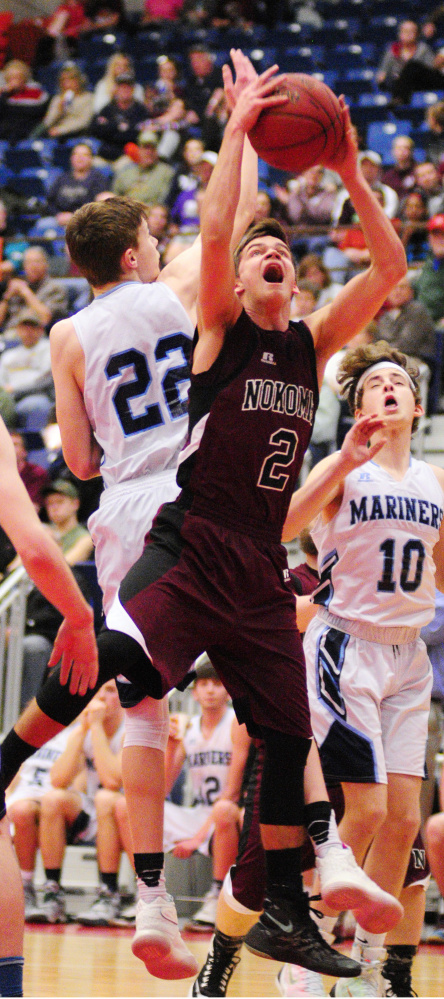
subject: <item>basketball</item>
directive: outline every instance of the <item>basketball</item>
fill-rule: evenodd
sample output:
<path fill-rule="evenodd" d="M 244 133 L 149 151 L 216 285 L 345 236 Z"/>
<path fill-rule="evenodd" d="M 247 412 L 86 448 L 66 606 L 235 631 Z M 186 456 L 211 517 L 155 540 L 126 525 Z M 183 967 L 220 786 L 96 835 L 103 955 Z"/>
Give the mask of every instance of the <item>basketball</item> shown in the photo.
<path fill-rule="evenodd" d="M 339 100 L 328 86 L 310 75 L 291 72 L 277 92 L 287 94 L 287 103 L 263 110 L 249 134 L 251 142 L 261 159 L 273 166 L 298 174 L 317 164 L 327 162 L 336 151 L 343 138 L 344 128 Z"/>

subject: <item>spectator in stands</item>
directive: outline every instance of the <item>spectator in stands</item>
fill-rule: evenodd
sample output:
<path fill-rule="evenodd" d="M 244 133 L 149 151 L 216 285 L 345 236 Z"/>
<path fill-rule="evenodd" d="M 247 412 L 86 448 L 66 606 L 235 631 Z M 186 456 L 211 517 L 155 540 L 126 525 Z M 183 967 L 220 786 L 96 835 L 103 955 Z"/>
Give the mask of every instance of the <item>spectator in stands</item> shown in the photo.
<path fill-rule="evenodd" d="M 14 144 L 28 137 L 44 116 L 49 98 L 48 94 L 39 84 L 32 80 L 30 67 L 24 62 L 18 59 L 13 59 L 7 63 L 2 72 L 3 76 L 4 86 L 0 93 L 0 138 Z"/>
<path fill-rule="evenodd" d="M 316 284 L 307 279 L 298 280 L 298 290 L 293 296 L 291 306 L 290 318 L 293 320 L 298 320 L 307 316 L 312 312 L 316 310 L 319 290 Z"/>
<path fill-rule="evenodd" d="M 65 923 L 67 919 L 64 891 L 60 884 L 62 865 L 67 842 L 91 842 L 96 836 L 96 818 L 94 800 L 100 785 L 111 790 L 118 790 L 121 785 L 121 752 L 124 730 L 123 714 L 114 679 L 102 686 L 80 717 L 80 723 L 71 731 L 66 748 L 50 769 L 52 786 L 41 799 L 40 820 L 40 846 L 46 877 L 43 902 L 28 911 L 28 922 L 47 923 Z M 85 778 L 85 792 L 72 785 L 81 773 Z"/>
<path fill-rule="evenodd" d="M 386 301 L 384 309 L 377 320 L 379 338 L 385 340 L 418 362 L 430 363 L 435 354 L 435 325 L 428 311 L 421 301 L 414 299 L 414 291 L 410 280 L 406 275 L 391 291 Z"/>
<path fill-rule="evenodd" d="M 112 99 L 114 95 L 116 81 L 117 77 L 123 74 L 129 74 L 135 77 L 134 65 L 130 56 L 121 52 L 115 52 L 108 59 L 104 76 L 98 81 L 94 89 L 93 96 L 93 110 L 94 114 L 98 114 Z M 143 86 L 135 81 L 133 93 L 134 98 L 142 104 L 144 100 L 144 93 Z"/>
<path fill-rule="evenodd" d="M 166 202 L 174 174 L 174 170 L 171 165 L 160 160 L 158 154 L 158 137 L 154 132 L 147 130 L 140 133 L 137 143 L 139 150 L 139 162 L 125 166 L 116 171 L 112 186 L 113 192 L 117 195 L 130 197 L 148 204 L 161 204 Z"/>
<path fill-rule="evenodd" d="M 441 175 L 444 171 L 444 101 L 441 100 L 430 106 L 426 112 L 425 118 L 429 131 L 424 133 L 422 140 L 424 146 L 427 159 L 435 164 Z"/>
<path fill-rule="evenodd" d="M 197 166 L 205 150 L 205 146 L 201 138 L 189 138 L 184 144 L 181 154 L 181 158 L 176 168 L 168 199 L 169 206 L 172 207 L 181 192 L 198 187 L 199 179 L 197 172 Z"/>
<path fill-rule="evenodd" d="M 177 151 L 181 141 L 181 135 L 196 119 L 194 112 L 190 110 L 186 102 L 186 91 L 179 78 L 179 68 L 177 62 L 170 57 L 163 55 L 158 58 L 159 70 L 157 79 L 152 83 L 147 84 L 145 88 L 144 101 L 147 111 L 147 117 L 142 126 L 143 130 L 153 130 L 161 133 L 159 154 L 166 159 L 171 159 Z"/>
<path fill-rule="evenodd" d="M 50 478 L 48 472 L 41 466 L 28 460 L 27 448 L 24 435 L 18 430 L 14 429 L 10 434 L 13 444 L 16 456 L 18 472 L 38 513 L 40 512 L 44 502 L 44 491 L 50 484 Z"/>
<path fill-rule="evenodd" d="M 436 326 L 444 327 L 444 214 L 437 214 L 430 219 L 427 225 L 429 240 L 430 253 L 425 261 L 418 278 L 414 283 L 415 297 L 426 307 Z"/>
<path fill-rule="evenodd" d="M 49 345 L 49 340 L 45 333 L 45 327 L 41 319 L 32 309 L 24 308 L 16 315 L 15 328 L 15 334 L 21 342 L 17 345 L 4 350 L 0 357 L 0 384 L 2 388 L 13 396 L 16 401 L 32 392 L 48 393 L 53 391 Z"/>
<path fill-rule="evenodd" d="M 74 211 L 86 203 L 94 200 L 98 194 L 108 189 L 109 183 L 103 171 L 93 166 L 93 153 L 87 142 L 81 142 L 73 147 L 70 157 L 70 169 L 59 175 L 50 188 L 47 201 L 49 213 L 55 216 L 59 225 L 66 225 Z"/>
<path fill-rule="evenodd" d="M 368 184 L 374 192 L 379 191 L 382 195 L 382 204 L 386 215 L 392 219 L 398 215 L 399 201 L 396 191 L 387 184 L 382 182 L 380 178 L 382 162 L 381 156 L 374 150 L 365 150 L 360 152 L 358 157 L 362 172 Z M 355 223 L 357 218 L 353 205 L 345 189 L 341 188 L 338 192 L 333 209 L 332 218 L 335 225 L 348 226 Z"/>
<path fill-rule="evenodd" d="M 427 225 L 428 217 L 426 196 L 417 188 L 410 192 L 403 200 L 400 205 L 400 212 L 399 216 L 402 223 L 402 228 L 400 232 L 400 237 L 406 251 L 408 264 L 421 262 L 426 258 L 428 251 L 428 240 Z"/>
<path fill-rule="evenodd" d="M 90 602 L 91 594 L 86 578 L 75 566 L 91 558 L 93 553 L 93 544 L 87 528 L 78 522 L 78 513 L 80 502 L 78 490 L 70 480 L 57 480 L 43 488 L 44 505 L 49 521 L 48 528 L 59 544 L 68 563 L 73 569 L 76 580 L 85 598 Z M 62 620 L 61 615 L 36 587 L 32 588 L 27 600 L 25 634 L 23 640 L 23 665 L 21 695 L 21 711 L 36 694 L 41 684 L 46 677 L 47 668 L 54 641 Z M 19 562 L 14 559 L 13 568 Z"/>
<path fill-rule="evenodd" d="M 84 5 L 80 0 L 64 0 L 56 8 L 46 21 L 43 34 L 38 43 L 34 62 L 35 66 L 46 65 L 54 59 L 61 60 L 75 57 L 77 50 L 77 40 L 85 18 Z"/>
<path fill-rule="evenodd" d="M 221 70 L 215 64 L 215 56 L 206 46 L 196 43 L 189 51 L 189 69 L 187 83 L 187 100 L 189 109 L 195 113 L 196 123 L 200 126 L 203 140 L 207 147 L 213 148 L 214 130 L 214 124 L 211 117 L 205 117 L 206 109 L 214 92 L 222 87 Z"/>
<path fill-rule="evenodd" d="M 442 179 L 435 164 L 429 161 L 424 162 L 416 165 L 415 170 L 416 188 L 424 194 L 427 200 L 427 209 L 429 218 L 441 212 L 443 203 L 443 192 Z"/>
<path fill-rule="evenodd" d="M 42 122 L 34 131 L 33 136 L 46 135 L 53 138 L 68 138 L 87 132 L 93 116 L 93 95 L 87 88 L 87 81 L 85 76 L 75 63 L 67 63 L 60 72 L 58 82 L 58 92 L 51 100 Z"/>
<path fill-rule="evenodd" d="M 314 308 L 320 308 L 331 302 L 342 287 L 341 283 L 332 281 L 330 272 L 320 256 L 316 254 L 307 254 L 299 261 L 297 276 L 298 288 L 301 281 L 308 281 L 317 288 L 318 292 Z"/>
<path fill-rule="evenodd" d="M 200 224 L 200 208 L 204 194 L 217 159 L 217 153 L 208 149 L 203 154 L 199 162 L 196 166 L 196 172 L 198 179 L 198 184 L 196 188 L 183 191 L 178 197 L 171 210 L 171 220 L 178 228 L 180 232 L 184 232 L 198 229 Z"/>
<path fill-rule="evenodd" d="M 144 25 L 153 23 L 160 24 L 177 20 L 181 13 L 184 0 L 144 0 L 143 11 L 141 22 Z"/>
<path fill-rule="evenodd" d="M 14 827 L 14 845 L 20 869 L 24 892 L 25 906 L 25 922 L 29 913 L 36 905 L 37 899 L 33 882 L 36 856 L 39 845 L 39 825 L 41 800 L 44 794 L 51 787 L 50 772 L 52 766 L 64 750 L 71 730 L 67 728 L 58 733 L 55 737 L 46 743 L 23 763 L 18 773 L 10 785 L 6 796 L 7 816 Z"/>
<path fill-rule="evenodd" d="M 107 161 L 114 162 L 124 153 L 124 148 L 127 143 L 137 143 L 139 129 L 146 117 L 146 108 L 144 104 L 135 98 L 135 79 L 133 73 L 127 71 L 116 76 L 114 95 L 108 104 L 94 117 L 90 127 L 91 134 L 100 140 L 99 154 Z"/>
<path fill-rule="evenodd" d="M 84 0 L 85 19 L 82 25 L 82 32 L 87 33 L 105 31 L 109 29 L 119 29 L 124 30 L 127 24 L 126 12 L 123 0 Z"/>
<path fill-rule="evenodd" d="M 416 165 L 414 157 L 414 142 L 409 136 L 399 135 L 394 138 L 392 145 L 392 153 L 394 162 L 392 166 L 388 166 L 382 173 L 382 182 L 392 188 L 396 193 L 400 200 L 415 186 L 416 180 L 414 170 Z"/>
<path fill-rule="evenodd" d="M 275 191 L 278 198 L 286 207 L 286 217 L 289 224 L 305 227 L 330 226 L 332 219 L 332 212 L 337 190 L 336 186 L 326 179 L 323 166 L 317 165 L 304 172 L 300 177 L 295 180 L 290 181 L 287 188 L 276 186 Z M 299 257 L 309 252 L 317 252 L 323 250 L 328 240 L 328 235 L 299 236 L 292 241 L 292 249 Z"/>
<path fill-rule="evenodd" d="M 29 242 L 23 233 L 16 231 L 16 227 L 11 219 L 11 213 L 5 201 L 0 199 L 0 295 L 4 291 L 6 286 L 5 281 L 15 274 L 19 274 L 22 270 L 23 264 L 23 257 L 25 250 L 30 246 Z"/>
<path fill-rule="evenodd" d="M 167 205 L 163 204 L 153 204 L 150 209 L 147 218 L 150 235 L 157 239 L 157 248 L 161 256 L 170 238 L 170 213 Z"/>
<path fill-rule="evenodd" d="M 66 291 L 60 280 L 51 277 L 49 273 L 49 259 L 42 246 L 31 246 L 25 252 L 23 258 L 24 278 L 12 277 L 8 282 L 5 290 L 0 301 L 0 327 L 5 339 L 10 339 L 15 328 L 17 314 L 26 306 L 35 312 L 45 327 L 68 315 L 68 304 Z"/>
<path fill-rule="evenodd" d="M 420 39 L 420 33 L 418 24 L 411 20 L 404 20 L 399 24 L 397 41 L 393 42 L 386 48 L 377 73 L 377 82 L 382 89 L 391 91 L 394 101 L 401 103 L 408 103 L 413 89 L 430 89 L 428 83 L 423 87 L 416 85 L 428 71 L 433 71 L 435 57 L 433 51 L 426 42 Z M 437 85 L 433 84 L 431 89 Z"/>

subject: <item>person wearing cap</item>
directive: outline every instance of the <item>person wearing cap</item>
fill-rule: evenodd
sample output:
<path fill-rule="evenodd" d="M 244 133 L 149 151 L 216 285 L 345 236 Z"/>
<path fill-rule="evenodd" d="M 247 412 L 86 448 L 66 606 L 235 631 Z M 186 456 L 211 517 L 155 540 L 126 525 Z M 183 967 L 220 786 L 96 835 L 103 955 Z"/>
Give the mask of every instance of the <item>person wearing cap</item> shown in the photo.
<path fill-rule="evenodd" d="M 341 449 L 318 464 L 291 501 L 283 538 L 289 542 L 310 520 L 312 536 L 317 548 L 321 585 L 315 597 L 319 613 L 308 626 L 304 640 L 311 719 L 326 781 L 342 783 L 346 812 L 338 830 L 370 877 L 399 899 L 413 841 L 420 826 L 419 801 L 424 769 L 433 672 L 419 630 L 433 619 L 435 612 L 435 584 L 444 593 L 444 470 L 411 457 L 411 438 L 422 412 L 417 367 L 402 353 L 382 340 L 346 352 L 336 376 L 356 420 Z M 363 967 L 360 979 L 338 980 L 332 995 L 384 995 L 381 971 L 385 957 L 384 934 L 365 932 L 358 921 L 352 955 Z M 408 978 L 418 941 L 405 936 L 406 927 L 400 923 L 396 930 L 397 944 L 389 946 L 389 956 L 403 957 Z M 412 995 L 409 991 L 395 991 L 395 995 Z"/>
<path fill-rule="evenodd" d="M 120 196 L 127 196 L 147 204 L 162 204 L 166 203 L 175 171 L 171 165 L 160 160 L 157 149 L 158 143 L 158 136 L 152 130 L 143 130 L 140 134 L 137 141 L 139 153 L 137 163 L 131 163 L 116 171 L 112 186 L 113 192 Z"/>
<path fill-rule="evenodd" d="M 80 495 L 76 486 L 70 479 L 57 479 L 46 487 L 43 491 L 44 504 L 52 533 L 60 545 L 67 561 L 71 565 L 87 560 L 91 557 L 93 550 L 93 543 L 90 535 L 86 527 L 79 523 L 77 516 L 80 504 Z"/>
<path fill-rule="evenodd" d="M 51 323 L 65 317 L 68 313 L 68 304 L 67 293 L 61 281 L 49 275 L 49 258 L 43 246 L 28 246 L 23 255 L 23 277 L 14 276 L 9 279 L 0 301 L 0 328 L 6 339 L 11 338 L 11 331 L 15 328 L 16 316 L 19 311 L 25 307 L 31 309 L 39 318 L 45 327 Z"/>
<path fill-rule="evenodd" d="M 171 219 L 178 227 L 181 232 L 198 230 L 200 222 L 200 207 L 208 183 L 217 160 L 217 153 L 211 150 L 205 150 L 202 154 L 194 169 L 197 180 L 197 186 L 181 192 L 178 196 L 171 210 Z"/>
<path fill-rule="evenodd" d="M 428 240 L 430 253 L 425 260 L 418 278 L 414 282 L 415 297 L 425 306 L 436 326 L 443 327 L 444 323 L 444 213 L 434 214 L 427 224 Z"/>
<path fill-rule="evenodd" d="M 25 307 L 18 312 L 15 318 L 15 332 L 21 344 L 4 350 L 0 357 L 0 386 L 13 395 L 16 399 L 25 394 L 36 391 L 40 388 L 44 391 L 52 389 L 50 350 L 49 340 L 45 333 L 45 328 L 41 319 L 32 309 Z"/>
<path fill-rule="evenodd" d="M 145 105 L 134 97 L 135 81 L 134 71 L 129 69 L 118 74 L 115 79 L 114 93 L 112 99 L 94 116 L 89 130 L 91 135 L 100 140 L 99 155 L 108 161 L 114 163 L 124 152 L 124 147 L 128 143 L 137 141 L 139 128 L 147 116 Z"/>

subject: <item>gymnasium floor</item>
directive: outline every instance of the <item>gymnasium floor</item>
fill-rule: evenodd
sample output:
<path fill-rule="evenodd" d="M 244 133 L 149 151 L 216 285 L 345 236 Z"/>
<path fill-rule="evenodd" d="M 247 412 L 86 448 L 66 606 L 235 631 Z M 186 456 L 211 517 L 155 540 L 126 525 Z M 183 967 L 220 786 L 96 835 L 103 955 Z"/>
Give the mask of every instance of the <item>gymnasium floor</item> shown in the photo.
<path fill-rule="evenodd" d="M 141 962 L 132 955 L 131 948 L 132 929 L 93 929 L 74 925 L 47 927 L 27 927 L 25 935 L 25 959 L 24 996 L 41 998 L 46 997 L 174 997 L 187 996 L 193 980 L 178 982 L 163 982 L 148 975 Z M 240 997 L 273 997 L 279 995 L 275 982 L 275 977 L 280 967 L 278 963 L 259 959 L 244 949 L 241 962 L 230 981 L 228 995 Z M 422 945 L 415 962 L 413 985 L 419 997 L 444 997 L 444 946 Z M 205 960 L 211 935 L 183 934 L 200 964 Z M 327 992 L 334 980 L 325 978 L 325 985 Z M 346 944 L 342 949 L 350 950 Z"/>

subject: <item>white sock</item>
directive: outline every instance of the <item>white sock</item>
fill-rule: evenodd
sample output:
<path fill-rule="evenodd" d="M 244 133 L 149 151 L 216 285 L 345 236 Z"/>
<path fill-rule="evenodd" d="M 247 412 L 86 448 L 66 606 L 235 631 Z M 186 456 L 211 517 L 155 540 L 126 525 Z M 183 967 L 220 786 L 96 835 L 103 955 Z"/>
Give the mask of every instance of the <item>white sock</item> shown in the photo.
<path fill-rule="evenodd" d="M 344 845 L 339 835 L 335 816 L 333 808 L 329 817 L 327 838 L 319 837 L 316 836 L 316 821 L 312 822 L 308 830 L 316 857 L 320 858 L 324 858 L 330 849 L 344 849 Z"/>
<path fill-rule="evenodd" d="M 318 928 L 323 934 L 326 933 L 330 935 L 333 935 L 334 928 L 337 922 L 338 917 L 337 915 L 333 916 L 323 915 L 318 915 L 316 911 L 311 910 L 311 917 L 315 922 L 317 924 Z"/>
<path fill-rule="evenodd" d="M 161 897 L 166 898 L 167 892 L 166 894 L 165 873 L 162 869 L 158 885 L 149 888 L 141 878 L 137 877 L 137 885 L 139 898 L 148 903 L 153 901 L 156 898 Z"/>
<path fill-rule="evenodd" d="M 359 947 L 383 948 L 386 934 L 384 933 L 380 934 L 370 933 L 362 928 L 358 923 L 356 926 L 354 942 L 352 950 L 352 956 L 354 956 L 353 951 L 354 949 L 357 953 Z"/>

